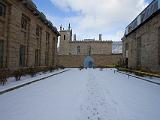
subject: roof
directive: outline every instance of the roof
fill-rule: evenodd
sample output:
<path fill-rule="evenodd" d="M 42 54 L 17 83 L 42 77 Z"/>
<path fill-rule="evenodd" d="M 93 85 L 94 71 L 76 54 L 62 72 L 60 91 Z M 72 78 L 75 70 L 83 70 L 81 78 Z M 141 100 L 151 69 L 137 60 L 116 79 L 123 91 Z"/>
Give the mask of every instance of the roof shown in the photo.
<path fill-rule="evenodd" d="M 130 34 L 142 25 L 153 17 L 158 13 L 159 15 L 160 11 L 159 13 L 160 9 L 160 0 L 153 0 L 139 15 L 127 26 L 125 32 L 125 36 L 128 36 Z"/>

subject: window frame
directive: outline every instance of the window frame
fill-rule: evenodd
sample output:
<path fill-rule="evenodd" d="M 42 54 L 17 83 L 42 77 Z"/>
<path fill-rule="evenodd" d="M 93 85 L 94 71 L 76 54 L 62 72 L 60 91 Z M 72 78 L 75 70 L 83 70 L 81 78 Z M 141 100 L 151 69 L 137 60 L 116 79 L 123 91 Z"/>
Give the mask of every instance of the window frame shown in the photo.
<path fill-rule="evenodd" d="M 0 6 L 2 9 L 2 11 L 0 13 L 0 17 L 5 17 L 6 13 L 6 5 L 0 2 Z"/>
<path fill-rule="evenodd" d="M 142 40 L 141 36 L 137 38 L 137 67 L 141 67 L 142 61 L 141 57 L 142 57 L 141 51 L 142 49 Z"/>
<path fill-rule="evenodd" d="M 21 67 L 25 67 L 26 63 L 26 47 L 24 45 L 20 45 L 19 52 L 19 66 Z"/>
<path fill-rule="evenodd" d="M 50 33 L 46 31 L 46 48 L 50 49 L 49 48 L 49 43 L 50 37 Z"/>
<path fill-rule="evenodd" d="M 81 50 L 81 47 L 79 46 L 77 46 L 77 54 L 80 54 Z"/>
<path fill-rule="evenodd" d="M 160 66 L 160 25 L 158 28 L 158 63 Z"/>
<path fill-rule="evenodd" d="M 21 21 L 21 28 L 24 30 L 28 30 L 29 24 L 29 19 L 26 15 L 22 14 Z"/>
<path fill-rule="evenodd" d="M 0 55 L 0 68 L 3 68 L 4 58 L 4 41 L 2 40 L 0 40 L 0 47 L 2 44 L 2 48 L 0 50 L 2 49 L 2 51 L 0 51 L 1 54 L 2 52 L 2 55 Z"/>

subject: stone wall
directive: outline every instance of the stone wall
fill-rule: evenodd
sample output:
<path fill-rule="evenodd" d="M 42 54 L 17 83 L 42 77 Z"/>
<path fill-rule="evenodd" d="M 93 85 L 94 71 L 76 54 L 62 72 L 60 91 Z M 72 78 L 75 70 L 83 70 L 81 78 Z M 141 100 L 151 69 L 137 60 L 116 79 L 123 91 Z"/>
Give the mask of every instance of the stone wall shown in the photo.
<path fill-rule="evenodd" d="M 159 60 L 160 62 L 160 55 L 159 57 L 160 52 L 159 48 L 160 48 L 160 27 L 160 14 L 158 13 L 147 21 L 137 29 L 127 36 L 122 39 L 123 41 L 123 58 L 126 59 L 127 55 L 128 57 L 128 66 L 134 68 L 139 68 L 147 70 L 158 71 L 160 71 L 160 65 Z M 127 54 L 126 56 L 127 47 L 126 49 L 126 44 L 128 44 L 128 55 Z"/>
<path fill-rule="evenodd" d="M 86 56 L 84 55 L 59 55 L 57 59 L 57 65 L 62 65 L 66 67 L 78 67 L 83 66 L 84 60 Z M 120 60 L 121 58 L 122 60 L 122 54 L 115 54 L 111 55 L 91 55 L 91 56 L 94 60 L 96 66 L 100 66 L 113 65 L 117 65 Z"/>
<path fill-rule="evenodd" d="M 70 44 L 69 48 L 70 47 L 69 53 L 73 55 L 78 55 L 76 54 L 83 55 L 88 55 L 89 51 L 89 46 L 91 49 L 90 48 L 91 54 L 108 55 L 112 54 L 112 41 L 74 41 L 76 42 L 72 42 L 68 43 Z M 80 53 L 77 53 L 77 49 L 78 45 L 80 48 Z"/>
<path fill-rule="evenodd" d="M 73 42 L 72 37 L 72 31 L 71 29 L 65 30 L 64 29 L 62 30 L 61 28 L 60 32 L 61 36 L 60 37 L 60 42 L 59 55 L 88 55 L 90 50 L 90 54 L 101 54 L 101 55 L 103 54 L 108 55 L 112 54 L 112 41 L 106 41 L 90 39 L 91 40 L 81 40 L 83 41 L 77 40 L 78 41 L 74 40 Z M 77 48 L 79 47 L 79 52 Z"/>
<path fill-rule="evenodd" d="M 3 64 L 4 65 L 0 67 L 3 67 L 11 69 L 17 69 L 21 67 L 31 67 L 35 66 L 35 61 L 36 63 L 35 56 L 35 51 L 38 49 L 40 52 L 39 56 L 40 64 L 37 66 L 46 66 L 45 60 L 46 56 L 46 51 L 48 55 L 48 62 L 47 66 L 51 66 L 55 65 L 55 57 L 57 44 L 58 38 L 58 31 L 54 31 L 50 26 L 40 19 L 40 12 L 36 14 L 34 10 L 33 11 L 26 7 L 26 6 L 22 1 L 18 0 L 2 0 L 0 3 L 4 4 L 6 7 L 6 14 L 4 17 L 0 16 L 0 31 L 5 31 L 1 34 L 0 32 L 0 41 L 4 41 Z M 21 45 L 25 46 L 25 66 L 21 66 L 19 65 L 20 51 L 20 47 Z M 22 25 L 21 24 L 23 15 L 27 17 L 28 19 L 27 28 L 26 30 L 22 29 Z M 37 26 L 39 26 L 42 28 L 42 32 L 40 34 L 40 38 L 37 36 L 36 31 Z M 46 40 L 46 32 L 50 33 L 49 40 L 49 44 L 47 49 Z"/>

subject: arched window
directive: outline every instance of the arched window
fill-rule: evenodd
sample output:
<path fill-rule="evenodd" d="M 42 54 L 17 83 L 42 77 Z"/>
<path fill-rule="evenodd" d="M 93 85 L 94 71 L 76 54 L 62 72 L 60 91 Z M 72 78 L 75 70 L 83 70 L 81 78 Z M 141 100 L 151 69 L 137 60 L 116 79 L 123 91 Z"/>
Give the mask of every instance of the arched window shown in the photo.
<path fill-rule="evenodd" d="M 80 46 L 77 46 L 77 54 L 80 54 Z"/>
<path fill-rule="evenodd" d="M 6 8 L 4 4 L 0 3 L 0 16 L 4 16 L 3 17 L 5 16 Z"/>

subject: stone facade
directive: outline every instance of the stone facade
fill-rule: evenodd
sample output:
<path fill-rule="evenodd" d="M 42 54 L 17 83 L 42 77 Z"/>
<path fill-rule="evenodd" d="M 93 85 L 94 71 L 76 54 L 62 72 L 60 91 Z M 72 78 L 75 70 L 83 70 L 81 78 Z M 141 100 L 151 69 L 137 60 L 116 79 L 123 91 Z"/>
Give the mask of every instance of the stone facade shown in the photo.
<path fill-rule="evenodd" d="M 99 54 L 100 55 L 108 55 L 112 54 L 112 41 L 102 41 L 101 38 L 101 34 L 99 37 L 100 39 L 99 40 L 87 39 L 81 41 L 79 40 L 77 41 L 74 35 L 74 40 L 72 40 L 72 30 L 70 29 L 66 30 L 62 30 L 61 28 L 60 32 L 61 36 L 60 38 L 60 42 L 59 55 L 88 55 L 90 54 L 95 55 Z"/>
<path fill-rule="evenodd" d="M 146 70 L 156 71 L 160 71 L 160 12 L 159 10 L 155 12 L 154 12 L 152 16 L 149 17 L 146 21 L 141 24 L 134 30 L 129 33 L 122 38 L 123 44 L 123 56 L 124 60 L 128 66 L 128 67 L 133 68 L 140 68 Z"/>
<path fill-rule="evenodd" d="M 77 67 L 84 66 L 84 62 L 87 57 L 90 56 L 93 60 L 94 61 L 88 61 L 91 62 L 95 61 L 92 64 L 96 67 L 101 66 L 112 65 L 116 65 L 122 58 L 122 54 L 112 54 L 112 41 L 102 41 L 102 37 L 101 33 L 99 36 L 99 40 L 90 39 L 86 39 L 81 41 L 79 39 L 77 42 L 76 37 L 76 35 L 74 35 L 74 39 L 72 41 L 72 31 L 70 28 L 70 24 L 68 30 L 64 30 L 61 26 L 60 31 L 61 36 L 60 39 L 60 45 L 58 59 L 57 65 L 62 65 L 66 67 Z"/>
<path fill-rule="evenodd" d="M 1 0 L 0 2 L 0 6 L 3 14 L 0 15 L 0 67 L 3 68 L 16 69 L 25 67 L 44 66 L 54 66 L 55 64 L 55 58 L 58 39 L 59 33 L 55 27 L 53 26 L 51 22 L 47 20 L 44 14 L 37 10 L 37 9 L 34 3 L 30 0 Z"/>

